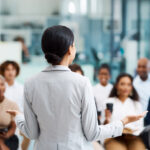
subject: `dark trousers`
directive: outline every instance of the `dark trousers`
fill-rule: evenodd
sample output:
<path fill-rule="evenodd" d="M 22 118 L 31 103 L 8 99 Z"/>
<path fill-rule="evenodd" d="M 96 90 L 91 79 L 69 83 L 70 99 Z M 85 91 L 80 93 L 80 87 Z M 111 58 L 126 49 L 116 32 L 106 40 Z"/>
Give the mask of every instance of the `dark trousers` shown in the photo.
<path fill-rule="evenodd" d="M 150 125 L 150 100 L 149 98 L 149 102 L 147 110 L 148 112 L 145 118 L 144 119 L 144 125 L 146 126 Z"/>
<path fill-rule="evenodd" d="M 13 136 L 6 140 L 5 141 L 5 145 L 11 150 L 17 150 L 19 145 L 19 141 L 17 136 L 15 135 L 13 135 Z"/>
<path fill-rule="evenodd" d="M 144 129 L 140 135 L 140 136 L 143 141 L 143 142 L 148 150 L 150 150 L 150 125 L 148 126 Z"/>

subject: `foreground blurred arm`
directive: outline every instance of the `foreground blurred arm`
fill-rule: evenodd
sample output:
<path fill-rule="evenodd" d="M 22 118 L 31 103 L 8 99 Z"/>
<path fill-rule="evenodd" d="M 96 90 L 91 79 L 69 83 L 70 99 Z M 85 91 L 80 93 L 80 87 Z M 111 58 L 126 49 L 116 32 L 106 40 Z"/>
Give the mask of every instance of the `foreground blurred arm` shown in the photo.
<path fill-rule="evenodd" d="M 11 111 L 13 110 L 6 111 L 9 113 L 14 116 L 15 116 L 15 121 L 17 126 L 26 137 L 30 139 L 37 139 L 40 133 L 40 131 L 38 123 L 37 118 L 32 108 L 32 103 L 31 103 L 29 98 L 28 95 L 27 90 L 25 85 L 24 92 L 24 115 L 20 113 L 17 111 Z"/>

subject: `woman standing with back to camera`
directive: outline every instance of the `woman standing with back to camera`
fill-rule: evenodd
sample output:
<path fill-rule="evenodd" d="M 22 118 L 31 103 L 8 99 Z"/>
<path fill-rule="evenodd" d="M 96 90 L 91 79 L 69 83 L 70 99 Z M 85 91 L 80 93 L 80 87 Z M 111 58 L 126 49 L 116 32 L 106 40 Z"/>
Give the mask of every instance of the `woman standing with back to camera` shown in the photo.
<path fill-rule="evenodd" d="M 54 26 L 47 29 L 44 33 L 42 37 L 42 48 L 46 59 L 51 65 L 47 68 L 35 76 L 28 80 L 25 84 L 24 91 L 25 95 L 24 116 L 18 112 L 10 110 L 7 112 L 14 116 L 18 128 L 30 139 L 35 139 L 35 150 L 91 150 L 93 149 L 91 141 L 98 140 L 102 140 L 106 138 L 119 136 L 122 135 L 123 128 L 125 124 L 135 121 L 139 119 L 145 115 L 143 114 L 136 116 L 130 116 L 123 119 L 104 126 L 98 126 L 97 119 L 97 114 L 91 85 L 87 78 L 80 75 L 76 73 L 70 71 L 68 67 L 72 62 L 74 60 L 76 51 L 74 43 L 74 36 L 71 30 L 64 26 Z"/>

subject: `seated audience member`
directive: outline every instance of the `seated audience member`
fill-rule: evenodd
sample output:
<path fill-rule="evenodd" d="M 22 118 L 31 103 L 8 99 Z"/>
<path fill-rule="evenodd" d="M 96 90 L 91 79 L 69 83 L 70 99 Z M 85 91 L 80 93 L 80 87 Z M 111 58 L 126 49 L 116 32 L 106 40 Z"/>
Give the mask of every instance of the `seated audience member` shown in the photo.
<path fill-rule="evenodd" d="M 136 115 L 142 113 L 142 110 L 141 105 L 139 102 L 139 97 L 134 87 L 133 86 L 133 79 L 131 75 L 124 73 L 125 74 L 120 74 L 117 78 L 116 82 L 111 92 L 109 97 L 106 102 L 106 106 L 108 103 L 113 105 L 112 113 L 110 112 L 112 111 L 107 108 L 106 107 L 105 114 L 105 123 L 109 123 L 117 120 L 120 119 L 124 118 L 124 116 L 132 115 Z M 128 124 L 126 127 L 127 128 L 132 132 L 136 134 L 136 133 L 140 133 L 143 129 L 143 121 L 142 119 L 138 121 L 133 123 Z"/>
<path fill-rule="evenodd" d="M 110 77 L 110 69 L 108 65 L 106 64 L 102 64 L 100 68 L 99 69 L 98 75 L 99 83 L 93 87 L 93 91 L 95 98 L 97 108 L 98 114 L 98 121 L 100 122 L 101 111 L 103 110 L 103 105 L 105 102 L 105 101 L 108 97 L 111 91 L 113 86 L 111 86 L 113 85 L 109 83 Z"/>
<path fill-rule="evenodd" d="M 143 111 L 147 110 L 149 100 L 150 96 L 150 78 L 148 74 L 149 70 L 148 67 L 148 63 L 149 63 L 148 59 L 144 58 L 140 58 L 142 59 L 139 59 L 137 67 L 137 76 L 135 78 L 133 83 L 135 88 L 137 91 L 139 95 L 140 99 L 139 98 L 141 105 L 142 103 L 142 107 Z"/>
<path fill-rule="evenodd" d="M 19 36 L 15 38 L 14 41 L 16 41 L 21 42 L 22 48 L 22 61 L 23 63 L 27 63 L 30 62 L 30 57 L 28 49 L 25 43 L 25 42 L 24 38 L 23 38 Z"/>
<path fill-rule="evenodd" d="M 14 120 L 13 121 L 12 116 L 5 111 L 10 110 L 12 109 L 15 110 L 19 110 L 18 106 L 15 102 L 11 101 L 6 98 L 5 99 L 4 93 L 6 88 L 5 83 L 4 77 L 0 76 L 0 150 L 17 150 L 18 146 L 18 139 L 16 135 L 15 134 L 16 126 Z"/>
<path fill-rule="evenodd" d="M 142 113 L 142 108 L 140 103 L 139 102 L 139 97 L 134 87 L 133 86 L 133 79 L 131 75 L 124 73 L 125 74 L 120 74 L 117 78 L 116 82 L 111 92 L 109 97 L 106 102 L 105 119 L 105 124 L 124 118 L 124 116 L 135 115 Z M 126 149 L 126 146 L 128 149 L 135 150 L 143 150 L 145 149 L 144 145 L 142 141 L 139 137 L 134 136 L 134 135 L 139 135 L 143 130 L 144 129 L 143 124 L 143 119 L 140 120 L 129 124 L 125 126 L 124 132 L 126 135 L 119 138 L 111 139 L 106 145 L 105 143 L 106 150 L 110 150 L 109 149 L 108 147 L 112 147 L 110 146 L 117 148 L 116 146 L 120 147 L 120 150 L 122 149 Z M 128 138 L 131 137 L 135 140 L 132 142 L 125 142 L 127 137 Z M 110 103 L 112 107 L 111 110 L 108 106 L 108 103 L 110 106 Z M 114 142 L 117 145 L 115 146 L 114 147 Z M 134 149 L 132 149 L 128 147 L 132 147 Z M 141 149 L 138 149 L 138 147 L 141 147 Z M 130 136 L 131 133 L 133 136 Z M 135 147 L 134 145 L 135 143 Z"/>
<path fill-rule="evenodd" d="M 19 108 L 23 113 L 23 90 L 24 90 L 22 85 L 16 81 L 16 77 L 18 76 L 20 72 L 20 68 L 18 64 L 16 62 L 12 61 L 7 61 L 3 62 L 0 66 L 0 73 L 5 79 L 6 83 L 6 87 L 5 96 L 9 99 L 16 102 L 19 107 Z"/>
<path fill-rule="evenodd" d="M 16 62 L 12 61 L 5 61 L 5 62 L 1 64 L 0 69 L 0 74 L 4 77 L 6 82 L 6 86 L 5 97 L 17 103 L 19 107 L 19 108 L 23 113 L 23 93 L 24 89 L 23 86 L 16 81 L 16 77 L 19 75 L 20 69 L 19 65 Z M 24 138 L 23 139 L 22 146 L 22 150 L 27 150 L 28 147 L 30 142 L 25 136 L 21 134 Z"/>
<path fill-rule="evenodd" d="M 84 75 L 84 73 L 81 67 L 79 66 L 81 65 L 75 64 L 71 64 L 69 67 L 71 71 L 78 73 L 82 75 Z"/>

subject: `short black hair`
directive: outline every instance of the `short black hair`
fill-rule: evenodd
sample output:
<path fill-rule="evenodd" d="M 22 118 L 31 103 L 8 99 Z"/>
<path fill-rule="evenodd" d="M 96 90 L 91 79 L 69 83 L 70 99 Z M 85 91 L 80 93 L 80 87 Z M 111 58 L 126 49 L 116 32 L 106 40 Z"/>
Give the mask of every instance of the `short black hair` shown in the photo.
<path fill-rule="evenodd" d="M 0 73 L 3 77 L 4 76 L 6 68 L 10 65 L 11 65 L 15 68 L 16 72 L 16 77 L 19 75 L 20 71 L 20 67 L 18 63 L 14 61 L 6 60 L 8 61 L 3 62 L 0 66 Z"/>
<path fill-rule="evenodd" d="M 103 69 L 107 69 L 111 75 L 111 71 L 110 68 L 108 64 L 104 63 L 105 64 L 101 64 L 101 66 L 99 68 L 98 72 L 102 71 L 100 70 Z"/>
<path fill-rule="evenodd" d="M 70 71 L 77 72 L 75 71 L 80 71 L 83 76 L 84 74 L 84 73 L 80 65 L 76 64 L 72 64 L 68 67 L 72 70 Z"/>
<path fill-rule="evenodd" d="M 42 36 L 42 42 L 41 40 L 42 49 L 45 55 L 47 62 L 53 65 L 58 65 L 60 63 L 64 56 L 67 52 L 70 46 L 73 45 L 74 40 L 74 36 L 72 31 L 68 28 L 64 26 L 60 25 L 56 25 L 58 26 L 53 26 L 46 29 L 44 32 Z"/>
<path fill-rule="evenodd" d="M 132 86 L 133 87 L 132 90 L 132 95 L 128 96 L 134 101 L 139 101 L 139 96 L 136 90 L 133 85 L 133 77 L 129 74 L 125 73 L 121 73 L 117 78 L 115 83 L 109 96 L 110 97 L 118 97 L 117 86 L 117 85 L 119 82 L 123 77 L 127 77 L 131 80 Z"/>

